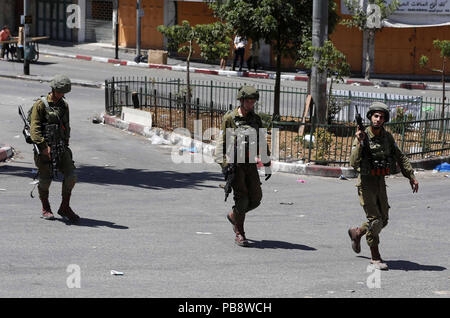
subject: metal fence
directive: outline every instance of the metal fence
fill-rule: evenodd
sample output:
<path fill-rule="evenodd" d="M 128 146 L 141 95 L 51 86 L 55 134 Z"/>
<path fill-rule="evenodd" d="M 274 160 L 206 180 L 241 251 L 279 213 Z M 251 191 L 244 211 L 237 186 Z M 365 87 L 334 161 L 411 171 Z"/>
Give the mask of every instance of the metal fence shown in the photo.
<path fill-rule="evenodd" d="M 278 128 L 280 133 L 279 150 L 280 160 L 313 162 L 334 165 L 348 165 L 353 140 L 356 129 L 354 122 L 355 114 L 355 105 L 357 105 L 361 114 L 365 114 L 372 101 L 382 101 L 391 108 L 391 121 L 385 125 L 387 130 L 391 131 L 399 147 L 412 159 L 446 155 L 450 154 L 450 137 L 449 114 L 441 118 L 442 101 L 437 99 L 387 94 L 334 90 L 332 100 L 336 108 L 333 124 L 317 124 L 314 116 L 303 118 L 307 91 L 301 88 L 282 88 L 280 94 L 280 121 L 271 122 L 274 88 L 269 85 L 254 84 L 261 93 L 256 109 L 262 116 L 268 126 Z M 120 115 L 122 107 L 133 107 L 132 92 L 138 95 L 139 108 L 153 113 L 153 125 L 170 131 L 179 128 L 185 128 L 194 133 L 194 120 L 202 120 L 202 133 L 211 128 L 220 128 L 222 116 L 236 104 L 236 95 L 240 84 L 208 81 L 191 81 L 191 102 L 186 100 L 187 86 L 181 79 L 156 79 L 127 77 L 129 78 L 115 78 L 105 81 L 105 109 L 108 114 Z"/>

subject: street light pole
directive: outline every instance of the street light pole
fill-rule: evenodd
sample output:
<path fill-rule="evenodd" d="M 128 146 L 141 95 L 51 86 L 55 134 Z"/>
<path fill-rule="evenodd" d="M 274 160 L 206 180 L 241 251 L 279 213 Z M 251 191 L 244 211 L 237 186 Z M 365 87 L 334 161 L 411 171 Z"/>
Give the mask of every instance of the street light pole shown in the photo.
<path fill-rule="evenodd" d="M 24 48 L 24 54 L 23 58 L 24 60 L 23 69 L 24 75 L 29 75 L 30 73 L 30 64 L 28 58 L 30 54 L 29 49 L 27 55 L 27 37 L 29 33 L 29 24 L 27 20 L 28 8 L 28 0 L 24 0 L 24 12 L 23 16 L 24 32 L 24 44 L 23 42 Z"/>
<path fill-rule="evenodd" d="M 135 60 L 138 64 L 140 62 L 141 56 L 141 12 L 141 0 L 137 0 L 137 28 L 136 47 L 136 52 L 137 54 Z"/>
<path fill-rule="evenodd" d="M 115 42 L 115 59 L 118 59 L 118 46 L 119 28 L 118 16 L 119 4 L 119 0 L 115 0 L 114 3 L 115 6 L 113 14 L 114 14 L 113 18 L 115 22 L 115 36 L 114 34 Z"/>

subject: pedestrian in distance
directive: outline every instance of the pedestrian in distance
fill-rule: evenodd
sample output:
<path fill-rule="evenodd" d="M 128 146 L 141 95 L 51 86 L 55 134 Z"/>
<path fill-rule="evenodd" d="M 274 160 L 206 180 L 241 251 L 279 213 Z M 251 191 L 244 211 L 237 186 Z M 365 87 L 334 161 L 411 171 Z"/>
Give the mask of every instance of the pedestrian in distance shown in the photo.
<path fill-rule="evenodd" d="M 39 147 L 40 155 L 35 152 L 34 159 L 38 172 L 38 189 L 39 195 L 42 205 L 42 219 L 51 220 L 55 219 L 49 203 L 49 190 L 54 174 L 53 169 L 57 169 L 63 174 L 62 191 L 61 190 L 62 199 L 61 204 L 58 210 L 58 214 L 69 221 L 74 222 L 79 221 L 79 216 L 73 212 L 70 206 L 70 200 L 73 188 L 77 180 L 72 152 L 69 147 L 69 142 L 71 129 L 69 119 L 69 108 L 68 104 L 65 100 L 64 96 L 71 91 L 71 81 L 66 75 L 55 75 L 50 84 L 51 90 L 46 96 L 42 96 L 33 104 L 30 122 L 30 132 L 32 141 Z"/>
<path fill-rule="evenodd" d="M 6 25 L 5 24 L 2 28 L 2 29 L 0 32 L 0 41 L 7 41 L 11 39 L 11 34 L 8 26 Z M 6 57 L 8 57 L 9 52 L 10 48 L 9 43 L 2 43 L 1 46 L 0 55 L 1 59 L 4 59 L 6 53 Z"/>
<path fill-rule="evenodd" d="M 257 162 L 256 157 L 259 155 L 265 167 L 266 180 L 270 179 L 271 173 L 270 165 L 271 165 L 270 155 L 266 141 L 266 136 L 264 132 L 261 117 L 254 112 L 255 104 L 259 98 L 259 93 L 257 89 L 251 86 L 243 86 L 238 91 L 237 98 L 240 103 L 238 107 L 228 112 L 224 115 L 221 127 L 221 133 L 217 141 L 216 150 L 215 161 L 220 164 L 227 183 L 225 187 L 226 197 L 227 197 L 227 186 L 231 185 L 233 193 L 234 205 L 231 212 L 228 213 L 226 217 L 233 227 L 235 234 L 235 243 L 240 246 L 248 246 L 249 244 L 244 231 L 244 223 L 246 214 L 260 205 L 262 198 L 262 193 L 261 184 L 257 168 Z"/>
<path fill-rule="evenodd" d="M 232 70 L 235 71 L 236 64 L 238 59 L 239 59 L 239 70 L 241 73 L 242 69 L 244 60 L 245 48 L 248 42 L 247 41 L 246 37 L 240 36 L 241 35 L 236 35 L 234 41 L 234 49 L 235 47 L 234 53 L 234 57 L 233 61 Z"/>
<path fill-rule="evenodd" d="M 247 60 L 247 65 L 249 72 L 252 68 L 256 73 L 259 66 L 259 54 L 260 46 L 259 41 L 255 40 L 253 40 L 250 47 L 250 56 Z"/>
<path fill-rule="evenodd" d="M 370 125 L 363 131 L 358 127 L 350 158 L 350 165 L 359 173 L 357 187 L 360 203 L 366 214 L 367 221 L 359 227 L 348 229 L 353 251 L 359 254 L 361 249 L 360 242 L 361 238 L 366 234 L 366 240 L 371 252 L 371 262 L 377 269 L 387 270 L 388 266 L 383 260 L 379 252 L 380 232 L 388 224 L 389 214 L 389 207 L 386 189 L 385 176 L 396 172 L 397 163 L 404 177 L 409 180 L 413 193 L 418 192 L 419 184 L 415 177 L 413 169 L 408 159 L 397 146 L 391 133 L 385 130 L 384 123 L 388 122 L 390 117 L 389 108 L 383 103 L 374 101 L 369 108 L 366 116 L 370 121 Z"/>

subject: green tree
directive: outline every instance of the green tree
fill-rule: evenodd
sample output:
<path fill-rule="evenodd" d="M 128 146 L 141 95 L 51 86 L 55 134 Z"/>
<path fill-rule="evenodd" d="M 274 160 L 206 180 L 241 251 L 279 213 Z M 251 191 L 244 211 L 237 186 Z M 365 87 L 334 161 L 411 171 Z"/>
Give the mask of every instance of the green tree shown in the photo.
<path fill-rule="evenodd" d="M 229 27 L 225 24 L 220 22 L 209 24 L 200 24 L 193 26 L 190 25 L 188 21 L 184 20 L 181 25 L 168 26 L 160 25 L 156 28 L 160 32 L 167 38 L 167 45 L 169 50 L 176 51 L 181 54 L 186 55 L 186 60 L 187 70 L 186 75 L 187 89 L 186 96 L 187 104 L 190 105 L 192 97 L 190 83 L 190 61 L 194 51 L 194 43 L 197 43 L 200 49 L 200 55 L 206 60 L 216 60 L 228 54 L 229 50 L 229 44 L 231 40 Z"/>
<path fill-rule="evenodd" d="M 343 77 L 350 75 L 350 65 L 346 62 L 346 57 L 343 53 L 336 49 L 331 40 L 324 41 L 323 47 L 316 47 L 312 46 L 312 40 L 305 43 L 299 53 L 300 58 L 297 62 L 297 64 L 301 64 L 310 70 L 314 66 L 318 67 L 319 72 L 325 72 L 327 77 L 331 78 L 329 89 L 326 112 L 325 116 L 317 116 L 320 118 L 327 118 L 329 124 L 334 116 L 340 109 L 336 104 L 335 100 L 332 96 L 332 91 L 333 81 L 343 81 Z M 315 52 L 320 52 L 320 60 L 315 60 L 314 55 Z"/>
<path fill-rule="evenodd" d="M 389 4 L 384 0 L 369 0 L 369 5 L 366 7 L 360 5 L 360 0 L 345 0 L 345 5 L 353 15 L 351 19 L 343 19 L 340 23 L 349 27 L 358 27 L 365 35 L 366 40 L 364 53 L 365 68 L 363 71 L 366 80 L 370 79 L 372 65 L 373 65 L 374 48 L 375 42 L 375 34 L 383 28 L 381 22 L 395 12 L 400 5 L 398 0 L 394 0 Z"/>
<path fill-rule="evenodd" d="M 282 57 L 290 57 L 296 60 L 298 51 L 302 43 L 312 37 L 312 7 L 313 0 L 216 0 L 210 5 L 219 19 L 228 23 L 237 34 L 256 40 L 260 39 L 271 45 L 275 56 L 276 66 L 276 73 L 274 99 L 274 109 L 273 118 L 278 118 L 280 113 L 281 62 Z M 330 34 L 334 29 L 339 18 L 336 12 L 336 3 L 333 1 L 328 1 L 329 7 L 329 20 L 328 29 Z"/>
<path fill-rule="evenodd" d="M 434 72 L 441 73 L 442 91 L 442 101 L 441 118 L 443 119 L 445 116 L 445 103 L 446 99 L 445 90 L 445 83 L 446 63 L 448 58 L 450 58 L 450 40 L 440 40 L 438 39 L 433 41 L 433 45 L 436 49 L 440 50 L 440 55 L 442 59 L 442 69 L 437 69 L 431 68 L 430 70 Z M 425 69 L 429 61 L 429 57 L 422 55 L 419 61 L 419 65 Z M 442 137 L 443 129 L 443 122 L 440 128 L 440 138 Z"/>

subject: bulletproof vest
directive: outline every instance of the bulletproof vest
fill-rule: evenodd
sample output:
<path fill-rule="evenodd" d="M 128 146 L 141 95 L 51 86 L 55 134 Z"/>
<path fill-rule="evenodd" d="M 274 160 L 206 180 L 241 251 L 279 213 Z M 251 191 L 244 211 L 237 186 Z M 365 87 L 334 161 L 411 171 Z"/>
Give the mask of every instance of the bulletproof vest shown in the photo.
<path fill-rule="evenodd" d="M 245 117 L 237 116 L 233 115 L 232 118 L 235 127 L 234 132 L 234 139 L 235 149 L 238 161 L 240 163 L 243 159 L 247 163 L 254 163 L 253 161 L 254 159 L 250 157 L 251 152 L 257 152 L 251 155 L 257 155 L 259 151 L 259 128 L 261 128 L 261 124 L 256 114 L 252 113 Z"/>
<path fill-rule="evenodd" d="M 65 104 L 64 100 L 59 101 L 56 105 L 50 106 L 47 100 L 47 96 L 41 96 L 38 100 L 42 101 L 45 106 L 45 120 L 42 124 L 43 132 L 44 134 L 46 131 L 46 125 L 58 125 L 58 132 L 55 137 L 58 139 L 67 139 L 65 126 L 63 125 L 62 119 L 67 109 L 67 105 Z M 32 107 L 29 112 L 29 118 L 31 118 Z"/>
<path fill-rule="evenodd" d="M 369 147 L 370 155 L 364 156 L 361 163 L 361 175 L 382 176 L 392 174 L 397 172 L 395 159 L 393 155 L 394 149 L 393 150 L 394 145 L 391 144 L 387 135 L 383 134 L 369 139 Z"/>

